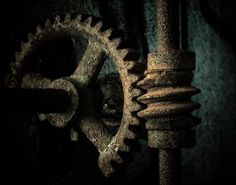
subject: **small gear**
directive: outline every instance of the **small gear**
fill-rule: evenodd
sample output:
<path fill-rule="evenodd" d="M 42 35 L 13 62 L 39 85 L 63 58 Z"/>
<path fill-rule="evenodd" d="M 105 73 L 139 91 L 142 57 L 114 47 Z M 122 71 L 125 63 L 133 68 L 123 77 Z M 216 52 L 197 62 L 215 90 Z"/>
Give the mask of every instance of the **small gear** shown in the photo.
<path fill-rule="evenodd" d="M 39 74 L 35 75 L 27 67 L 30 63 L 24 61 L 42 45 L 51 40 L 63 38 L 77 38 L 81 37 L 87 40 L 87 46 L 75 70 L 70 76 L 64 77 L 59 79 L 60 83 L 68 82 L 74 85 L 78 91 L 79 98 L 75 99 L 79 101 L 79 108 L 74 108 L 66 117 L 72 119 L 76 111 L 78 113 L 78 119 L 72 120 L 78 124 L 78 127 L 96 147 L 99 152 L 99 156 L 98 163 L 101 170 L 105 176 L 109 176 L 115 172 L 117 166 L 126 163 L 126 159 L 125 154 L 131 152 L 130 141 L 136 140 L 137 136 L 134 130 L 135 127 L 140 126 L 141 122 L 136 113 L 142 109 L 142 105 L 135 100 L 142 94 L 142 90 L 136 87 L 136 83 L 140 80 L 143 71 L 143 67 L 137 60 L 137 54 L 134 50 L 123 47 L 123 41 L 120 37 L 116 37 L 115 31 L 111 29 L 104 29 L 102 22 L 95 18 L 78 15 L 73 19 L 69 13 L 61 22 L 60 16 L 56 16 L 54 21 L 47 20 L 43 28 L 38 26 L 35 34 L 29 33 L 27 42 L 22 42 L 20 51 L 15 54 L 16 61 L 11 64 L 11 71 L 7 83 L 7 87 L 42 88 L 48 88 L 48 84 L 56 83 L 52 80 Z M 99 115 L 93 107 L 93 103 L 91 99 L 92 93 L 88 87 L 92 85 L 98 76 L 104 61 L 107 56 L 111 58 L 117 68 L 123 88 L 123 97 L 124 97 L 122 118 L 119 128 L 114 136 L 109 133 L 106 127 Z M 51 118 L 55 115 L 51 113 Z M 73 91 L 75 96 L 77 94 Z M 26 85 L 31 84 L 32 86 Z"/>

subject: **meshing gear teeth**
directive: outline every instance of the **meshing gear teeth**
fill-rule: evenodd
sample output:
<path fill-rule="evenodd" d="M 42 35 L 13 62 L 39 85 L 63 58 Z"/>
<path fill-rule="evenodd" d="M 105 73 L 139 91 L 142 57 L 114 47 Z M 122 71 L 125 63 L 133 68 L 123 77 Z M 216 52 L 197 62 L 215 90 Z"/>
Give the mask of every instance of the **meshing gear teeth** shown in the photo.
<path fill-rule="evenodd" d="M 104 53 L 112 59 L 116 66 L 119 73 L 123 88 L 124 101 L 123 114 L 120 126 L 115 136 L 113 137 L 109 135 L 104 139 L 103 137 L 94 138 L 94 134 L 90 135 L 91 128 L 84 128 L 90 126 L 84 126 L 85 124 L 78 125 L 85 134 L 95 145 L 97 147 L 100 154 L 98 161 L 101 170 L 105 176 L 109 176 L 114 173 L 116 169 L 112 164 L 113 162 L 124 163 L 126 159 L 121 156 L 120 153 L 130 152 L 130 147 L 125 142 L 125 140 L 136 140 L 136 134 L 128 127 L 140 125 L 140 121 L 135 112 L 139 112 L 142 108 L 136 100 L 142 93 L 135 85 L 140 80 L 141 76 L 139 75 L 142 68 L 138 62 L 133 50 L 124 48 L 119 48 L 123 39 L 119 38 L 111 38 L 113 31 L 112 29 L 102 30 L 102 22 L 100 21 L 94 23 L 94 18 L 88 16 L 84 21 L 81 15 L 77 15 L 74 19 L 71 19 L 71 15 L 67 14 L 63 20 L 58 16 L 55 17 L 54 22 L 47 20 L 44 27 L 38 26 L 35 34 L 29 33 L 28 36 L 28 42 L 22 44 L 21 51 L 16 53 L 16 61 L 10 65 L 12 65 L 12 69 L 11 74 L 13 79 L 16 81 L 15 87 L 20 86 L 21 79 L 24 74 L 24 60 L 34 51 L 47 41 L 66 37 L 75 38 L 80 36 L 87 39 L 96 45 L 99 45 L 98 49 L 101 48 Z M 78 76 L 83 74 L 74 74 L 72 78 L 76 81 Z"/>

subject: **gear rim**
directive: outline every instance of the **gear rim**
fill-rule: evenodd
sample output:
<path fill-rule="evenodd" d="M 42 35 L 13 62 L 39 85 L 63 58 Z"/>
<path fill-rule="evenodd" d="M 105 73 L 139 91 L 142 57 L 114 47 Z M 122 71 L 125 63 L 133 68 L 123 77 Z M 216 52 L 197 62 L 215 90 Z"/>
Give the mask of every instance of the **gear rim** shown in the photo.
<path fill-rule="evenodd" d="M 129 127 L 141 125 L 141 121 L 136 113 L 142 109 L 142 105 L 135 100 L 142 95 L 142 90 L 136 87 L 136 84 L 141 78 L 139 74 L 143 69 L 136 60 L 133 50 L 123 48 L 119 48 L 122 40 L 121 38 L 111 38 L 114 30 L 110 29 L 102 30 L 102 21 L 94 22 L 93 18 L 89 16 L 84 20 L 81 19 L 82 15 L 78 15 L 72 20 L 70 14 L 67 14 L 62 22 L 59 16 L 55 16 L 55 20 L 52 24 L 48 19 L 43 28 L 38 26 L 35 34 L 29 33 L 28 35 L 28 39 L 27 43 L 21 42 L 21 51 L 15 54 L 16 61 L 11 64 L 11 83 L 8 82 L 8 86 L 13 87 L 18 87 L 24 68 L 24 59 L 40 46 L 42 42 L 68 36 L 71 37 L 76 37 L 81 36 L 87 39 L 101 43 L 104 52 L 112 58 L 112 60 L 117 68 L 122 83 L 124 99 L 123 115 L 122 116 L 121 124 L 115 136 L 111 139 L 109 143 L 100 153 L 98 161 L 101 170 L 105 176 L 111 176 L 116 170 L 111 162 L 115 162 L 121 164 L 125 162 L 122 153 L 126 153 L 130 152 L 131 148 L 124 140 L 136 140 L 137 137 L 133 130 Z"/>

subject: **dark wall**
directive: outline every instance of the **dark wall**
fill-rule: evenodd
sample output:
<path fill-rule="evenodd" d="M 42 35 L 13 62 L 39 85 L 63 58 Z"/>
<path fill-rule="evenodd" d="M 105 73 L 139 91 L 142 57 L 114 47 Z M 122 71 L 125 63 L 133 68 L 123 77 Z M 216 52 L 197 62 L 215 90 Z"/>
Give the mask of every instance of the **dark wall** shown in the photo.
<path fill-rule="evenodd" d="M 197 146 L 193 149 L 186 149 L 183 153 L 184 158 L 183 162 L 184 178 L 184 183 L 188 184 L 212 180 L 219 182 L 227 178 L 233 178 L 236 170 L 236 117 L 235 113 L 236 109 L 236 83 L 235 36 L 236 23 L 235 21 L 236 3 L 232 0 L 220 1 L 222 0 L 189 0 L 187 4 L 187 18 L 188 24 L 185 25 L 185 46 L 196 52 L 196 67 L 193 85 L 201 89 L 202 93 L 193 98 L 202 105 L 201 109 L 194 113 L 202 119 L 202 123 L 197 128 Z M 19 46 L 20 41 L 25 39 L 29 30 L 33 32 L 36 25 L 43 22 L 47 17 L 52 17 L 58 14 L 65 14 L 69 12 L 73 14 L 82 13 L 100 17 L 104 20 L 105 24 L 122 29 L 126 32 L 126 39 L 138 48 L 141 54 L 141 59 L 144 63 L 148 52 L 154 52 L 156 47 L 155 0 L 137 0 L 133 1 L 119 0 L 28 0 L 21 1 L 7 1 L 6 4 L 1 6 L 1 53 L 0 74 L 1 86 L 3 86 L 3 81 L 8 69 L 9 63 L 14 60 L 14 52 Z M 144 160 L 140 162 L 137 172 L 145 170 L 148 162 Z M 106 72 L 112 71 L 112 66 L 105 68 Z M 4 146 L 11 144 L 7 142 Z"/>
<path fill-rule="evenodd" d="M 234 178 L 236 169 L 236 150 L 235 146 L 236 142 L 236 95 L 236 62 L 235 53 L 236 55 L 235 33 L 236 25 L 234 17 L 236 16 L 236 5 L 235 1 L 218 1 L 210 0 L 206 1 L 190 1 L 188 9 L 188 38 L 189 48 L 196 52 L 196 67 L 194 80 L 193 84 L 201 89 L 201 94 L 197 95 L 194 99 L 202 105 L 201 109 L 196 111 L 196 115 L 202 119 L 202 123 L 197 128 L 197 144 L 195 148 L 185 152 L 185 157 L 184 168 L 186 181 L 190 181 L 194 180 L 199 181 L 214 179 L 216 184 L 221 183 L 225 184 L 222 179 L 230 179 Z"/>

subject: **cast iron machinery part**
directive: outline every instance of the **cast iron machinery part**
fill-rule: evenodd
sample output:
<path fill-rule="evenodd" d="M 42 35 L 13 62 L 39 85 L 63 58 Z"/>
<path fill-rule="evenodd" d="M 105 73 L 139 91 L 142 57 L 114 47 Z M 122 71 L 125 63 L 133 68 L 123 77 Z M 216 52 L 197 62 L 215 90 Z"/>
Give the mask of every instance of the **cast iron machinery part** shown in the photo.
<path fill-rule="evenodd" d="M 8 87 L 41 88 L 60 88 L 61 84 L 67 84 L 64 90 L 68 91 L 72 98 L 73 103 L 84 98 L 85 104 L 89 108 L 80 114 L 78 126 L 80 129 L 95 146 L 100 153 L 98 161 L 98 165 L 105 176 L 109 176 L 115 173 L 117 167 L 121 166 L 127 162 L 124 154 L 131 152 L 130 141 L 136 140 L 137 136 L 132 128 L 141 125 L 140 120 L 136 113 L 142 109 L 142 105 L 135 100 L 143 93 L 140 89 L 136 87 L 136 83 L 140 80 L 140 75 L 142 71 L 142 66 L 137 61 L 137 52 L 131 49 L 123 48 L 121 37 L 114 37 L 114 30 L 110 29 L 103 29 L 103 23 L 90 16 L 84 19 L 83 16 L 79 15 L 72 19 L 70 13 L 61 21 L 60 16 L 56 16 L 54 21 L 47 20 L 44 27 L 38 26 L 35 34 L 29 33 L 27 42 L 22 42 L 20 51 L 15 54 L 16 61 L 11 64 L 11 69 L 10 78 L 8 78 Z M 82 37 L 88 40 L 88 45 L 76 69 L 72 75 L 68 77 L 59 79 L 52 81 L 38 74 L 25 74 L 24 70 L 26 64 L 24 60 L 46 41 L 65 37 L 73 38 Z M 111 136 L 100 118 L 92 107 L 90 98 L 85 98 L 90 93 L 87 87 L 95 80 L 99 72 L 104 61 L 104 56 L 108 56 L 112 59 L 116 66 L 122 83 L 124 99 L 123 113 L 120 126 L 115 136 Z M 66 117 L 67 120 L 58 125 L 56 120 L 57 116 L 51 116 L 52 121 L 48 121 L 55 126 L 65 126 L 72 118 L 77 110 L 78 105 L 74 106 Z M 46 119 L 47 115 L 41 115 L 42 119 Z M 26 84 L 34 84 L 31 87 Z M 80 100 L 78 104 L 81 104 Z M 78 111 L 80 112 L 80 107 Z"/>

